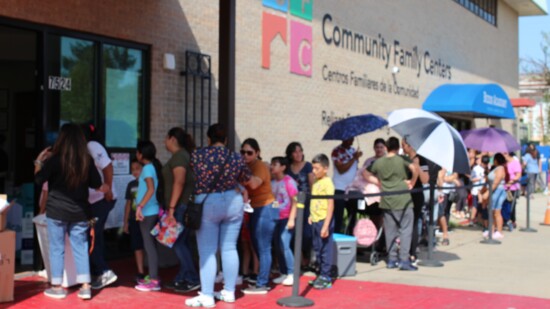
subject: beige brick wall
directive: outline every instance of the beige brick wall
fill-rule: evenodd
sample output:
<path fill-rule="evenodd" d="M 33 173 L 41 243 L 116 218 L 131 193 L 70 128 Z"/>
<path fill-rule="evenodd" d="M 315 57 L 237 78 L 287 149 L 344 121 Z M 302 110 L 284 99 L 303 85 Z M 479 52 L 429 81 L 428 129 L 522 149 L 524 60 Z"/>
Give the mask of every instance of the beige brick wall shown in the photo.
<path fill-rule="evenodd" d="M 518 15 L 503 2 L 499 2 L 498 27 L 494 27 L 451 0 L 392 1 L 356 0 L 352 1 L 315 1 L 313 7 L 313 76 L 309 78 L 289 73 L 289 50 L 290 30 L 286 45 L 279 39 L 275 39 L 271 47 L 271 66 L 270 70 L 261 68 L 262 12 L 266 11 L 281 16 L 287 16 L 289 20 L 301 20 L 293 16 L 263 7 L 261 1 L 239 1 L 237 9 L 237 87 L 236 126 L 239 141 L 251 136 L 258 139 L 266 160 L 283 153 L 288 143 L 295 140 L 302 142 L 308 161 L 317 153 L 330 154 L 331 150 L 338 142 L 320 141 L 328 126 L 321 123 L 321 111 L 325 110 L 339 116 L 373 113 L 386 117 L 392 110 L 405 107 L 420 107 L 427 96 L 437 86 L 447 83 L 499 83 L 510 97 L 518 97 Z M 414 98 L 323 81 L 322 68 L 325 63 L 330 69 L 346 73 L 352 70 L 359 73 L 366 73 L 370 79 L 392 83 L 393 56 L 387 69 L 383 61 L 325 43 L 323 36 L 322 18 L 327 12 L 333 17 L 328 31 L 336 25 L 370 37 L 382 36 L 393 45 L 393 40 L 398 40 L 402 48 L 411 49 L 416 45 L 422 52 L 428 49 L 433 59 L 440 59 L 451 66 L 452 80 L 424 74 L 416 78 L 416 71 L 402 66 L 395 77 L 399 85 L 419 89 L 419 98 Z M 362 136 L 359 140 L 360 146 L 368 156 L 372 155 L 371 144 L 376 137 L 386 138 L 392 133 L 386 129 Z M 476 121 L 476 126 L 487 126 L 487 121 L 483 119 Z M 502 121 L 503 127 L 511 129 L 511 121 Z"/>
<path fill-rule="evenodd" d="M 271 68 L 267 70 L 261 67 L 261 11 L 275 12 L 263 7 L 260 0 L 241 0 L 237 3 L 236 38 L 236 126 L 238 143 L 248 137 L 255 137 L 259 141 L 266 159 L 283 153 L 287 143 L 296 140 L 303 143 L 308 161 L 316 153 L 329 153 L 336 142 L 324 142 L 320 139 L 329 126 L 321 123 L 321 110 L 338 116 L 373 113 L 385 116 L 394 109 L 405 107 L 420 107 L 427 95 L 436 87 L 445 83 L 473 83 L 496 82 L 503 86 L 510 97 L 518 96 L 518 14 L 499 0 L 498 26 L 494 27 L 450 0 L 380 1 L 375 0 L 313 1 L 313 75 L 309 78 L 289 73 L 289 46 L 276 39 L 271 48 Z M 159 146 L 161 159 L 167 159 L 167 154 L 162 145 L 165 133 L 171 126 L 183 124 L 185 79 L 178 74 L 184 67 L 185 50 L 199 51 L 212 56 L 212 70 L 214 74 L 212 97 L 213 107 L 217 109 L 218 43 L 218 18 L 219 9 L 217 0 L 109 0 L 79 1 L 51 0 L 38 2 L 30 0 L 0 0 L 0 16 L 4 16 L 147 44 L 151 46 L 151 139 Z M 333 19 L 331 25 L 349 29 L 370 37 L 377 37 L 379 33 L 388 41 L 399 40 L 402 48 L 411 49 L 416 45 L 422 52 L 428 49 L 434 59 L 441 59 L 452 67 L 452 80 L 422 74 L 418 79 L 414 70 L 404 67 L 395 77 L 400 86 L 419 88 L 419 98 L 414 98 L 327 82 L 322 78 L 322 68 L 325 63 L 329 69 L 344 72 L 354 71 L 367 74 L 373 80 L 392 83 L 391 65 L 386 69 L 382 61 L 324 43 L 322 31 L 322 16 L 329 12 Z M 388 137 L 388 129 L 362 136 L 359 140 L 361 148 L 370 156 L 372 140 L 377 137 Z M 161 67 L 164 53 L 176 54 L 177 70 L 167 71 Z M 487 120 L 475 121 L 478 126 L 487 126 Z M 502 121 L 504 128 L 511 128 L 511 121 Z"/>
<path fill-rule="evenodd" d="M 183 124 L 185 88 L 184 78 L 179 74 L 184 68 L 185 50 L 199 51 L 212 57 L 212 70 L 214 77 L 218 75 L 218 18 L 219 9 L 217 0 L 207 0 L 198 2 L 193 0 L 91 0 L 77 1 L 55 0 L 36 1 L 30 0 L 0 0 L 0 16 L 8 17 L 41 24 L 56 26 L 78 31 L 151 45 L 151 126 L 150 137 L 159 150 L 159 157 L 163 160 L 169 158 L 163 143 L 167 130 L 174 126 Z M 166 52 L 176 56 L 176 71 L 163 70 L 163 56 Z M 215 77 L 212 84 L 212 100 L 215 113 L 213 118 L 217 120 L 217 80 Z"/>

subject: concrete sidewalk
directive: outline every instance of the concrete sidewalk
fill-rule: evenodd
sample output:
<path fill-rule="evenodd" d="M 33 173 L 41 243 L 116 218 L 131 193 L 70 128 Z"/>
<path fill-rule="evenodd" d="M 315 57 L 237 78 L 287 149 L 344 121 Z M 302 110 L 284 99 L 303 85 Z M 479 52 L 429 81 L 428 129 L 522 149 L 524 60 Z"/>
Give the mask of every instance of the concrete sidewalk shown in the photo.
<path fill-rule="evenodd" d="M 537 229 L 536 233 L 522 232 L 518 230 L 526 226 L 526 197 L 521 197 L 518 203 L 516 212 L 518 228 L 509 233 L 505 227 L 504 236 L 500 245 L 481 244 L 482 232 L 479 227 L 457 227 L 450 234 L 450 246 L 437 246 L 434 252 L 433 258 L 444 263 L 443 267 L 420 267 L 418 272 L 408 272 L 386 269 L 386 264 L 382 261 L 375 266 L 370 265 L 364 253 L 358 252 L 357 273 L 356 277 L 345 277 L 354 280 L 406 284 L 410 285 L 446 288 L 537 297 L 550 299 L 550 226 L 541 226 L 547 206 L 548 197 L 539 193 L 531 201 L 531 228 Z M 422 251 L 419 256 L 421 260 L 426 257 L 426 251 Z"/>

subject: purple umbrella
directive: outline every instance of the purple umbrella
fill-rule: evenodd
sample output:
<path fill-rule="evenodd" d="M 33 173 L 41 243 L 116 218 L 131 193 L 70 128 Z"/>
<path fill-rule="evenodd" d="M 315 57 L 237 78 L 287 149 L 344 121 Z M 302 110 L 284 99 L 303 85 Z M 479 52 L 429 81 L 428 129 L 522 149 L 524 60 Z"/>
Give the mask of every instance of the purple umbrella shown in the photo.
<path fill-rule="evenodd" d="M 520 149 L 521 147 L 513 136 L 507 132 L 503 130 L 491 127 L 487 128 L 483 128 L 461 131 L 460 133 L 464 141 L 464 144 L 469 148 L 484 152 L 512 152 Z"/>

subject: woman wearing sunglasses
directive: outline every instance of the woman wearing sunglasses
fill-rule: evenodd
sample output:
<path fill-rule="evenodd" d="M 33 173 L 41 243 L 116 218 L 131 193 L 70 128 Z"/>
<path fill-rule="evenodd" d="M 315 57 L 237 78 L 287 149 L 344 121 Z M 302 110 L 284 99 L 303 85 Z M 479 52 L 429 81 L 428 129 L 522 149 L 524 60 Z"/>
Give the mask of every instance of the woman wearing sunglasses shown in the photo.
<path fill-rule="evenodd" d="M 269 290 L 268 285 L 272 259 L 271 252 L 271 248 L 272 240 L 276 224 L 279 217 L 279 210 L 271 190 L 271 178 L 269 168 L 262 160 L 260 156 L 260 148 L 258 142 L 252 138 L 248 138 L 242 144 L 241 149 L 241 153 L 253 176 L 246 183 L 246 188 L 248 192 L 251 206 L 255 209 L 251 215 L 250 230 L 254 248 L 259 258 L 260 267 L 255 286 L 251 286 L 242 291 L 246 294 L 266 294 Z"/>

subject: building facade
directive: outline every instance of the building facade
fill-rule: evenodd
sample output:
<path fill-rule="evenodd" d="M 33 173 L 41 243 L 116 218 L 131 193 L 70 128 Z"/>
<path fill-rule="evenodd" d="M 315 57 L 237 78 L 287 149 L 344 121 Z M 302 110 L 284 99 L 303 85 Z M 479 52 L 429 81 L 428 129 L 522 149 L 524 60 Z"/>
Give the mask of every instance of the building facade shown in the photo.
<path fill-rule="evenodd" d="M 392 110 L 407 107 L 420 107 L 432 90 L 441 85 L 451 83 L 497 83 L 511 97 L 518 97 L 518 17 L 546 14 L 545 2 L 540 0 L 450 0 L 396 1 L 355 0 L 351 1 L 253 0 L 236 1 L 235 26 L 235 102 L 218 102 L 220 56 L 229 51 L 220 49 L 220 2 L 215 0 L 63 1 L 0 0 L 0 135 L 6 136 L 2 146 L 10 159 L 1 190 L 13 195 L 23 195 L 20 218 L 27 219 L 35 212 L 32 160 L 44 146 L 52 144 L 62 123 L 71 121 L 93 125 L 115 160 L 117 188 L 121 193 L 129 176 L 129 159 L 139 138 L 149 138 L 158 146 L 160 161 L 166 161 L 168 154 L 164 147 L 164 135 L 172 126 L 183 126 L 193 134 L 199 145 L 206 144 L 205 129 L 220 118 L 234 124 L 235 149 L 247 136 L 259 140 L 264 159 L 283 154 L 287 144 L 295 140 L 302 143 L 308 160 L 318 153 L 329 153 L 336 143 L 320 141 L 323 135 L 333 121 L 352 115 L 372 113 L 386 117 Z M 448 119 L 458 127 L 467 128 L 492 124 L 511 129 L 512 121 L 476 119 L 456 114 Z M 388 138 L 392 131 L 385 129 L 358 138 L 357 144 L 370 156 L 371 142 L 378 137 Z M 119 204 L 110 224 L 117 226 L 122 218 Z M 228 104 L 232 104 L 233 116 L 218 112 Z M 23 239 L 33 233 L 22 231 Z"/>
<path fill-rule="evenodd" d="M 550 96 L 548 81 L 543 78 L 543 76 L 536 74 L 524 74 L 520 76 L 519 87 L 520 96 L 535 101 L 536 105 L 532 107 L 523 107 L 518 116 L 520 122 L 527 132 L 527 140 L 537 142 L 541 144 L 548 144 L 548 137 L 550 130 L 549 116 L 550 108 Z"/>

